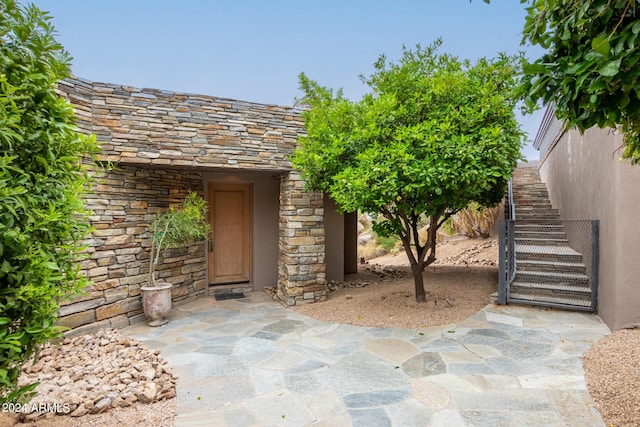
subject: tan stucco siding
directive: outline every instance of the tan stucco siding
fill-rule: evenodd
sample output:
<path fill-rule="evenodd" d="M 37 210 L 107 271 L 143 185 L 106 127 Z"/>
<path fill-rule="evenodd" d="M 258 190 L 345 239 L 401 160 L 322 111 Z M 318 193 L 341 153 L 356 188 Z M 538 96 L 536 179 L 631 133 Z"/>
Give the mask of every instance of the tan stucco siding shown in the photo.
<path fill-rule="evenodd" d="M 600 263 L 598 312 L 605 322 L 613 329 L 640 325 L 640 255 L 640 170 L 640 166 L 632 166 L 627 162 L 619 160 L 620 154 L 618 150 L 622 143 L 621 135 L 610 130 L 590 129 L 583 135 L 576 130 L 566 132 L 542 162 L 540 168 L 541 178 L 547 184 L 553 208 L 558 208 L 563 219 L 600 219 Z"/>

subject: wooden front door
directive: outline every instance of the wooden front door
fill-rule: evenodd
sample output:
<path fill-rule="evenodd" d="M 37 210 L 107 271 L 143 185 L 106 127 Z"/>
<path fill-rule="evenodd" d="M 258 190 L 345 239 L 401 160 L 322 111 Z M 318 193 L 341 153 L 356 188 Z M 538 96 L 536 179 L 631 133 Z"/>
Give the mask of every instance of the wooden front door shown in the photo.
<path fill-rule="evenodd" d="M 208 188 L 209 220 L 211 227 L 210 240 L 208 246 L 208 278 L 210 284 L 241 283 L 250 281 L 250 193 L 251 189 L 250 184 L 219 184 L 211 183 Z"/>

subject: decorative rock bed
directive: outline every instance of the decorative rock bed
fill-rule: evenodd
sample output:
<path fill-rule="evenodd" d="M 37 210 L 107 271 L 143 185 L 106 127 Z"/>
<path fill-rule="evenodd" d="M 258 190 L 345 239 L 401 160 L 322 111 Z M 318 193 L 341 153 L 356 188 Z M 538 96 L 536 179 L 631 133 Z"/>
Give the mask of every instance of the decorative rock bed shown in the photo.
<path fill-rule="evenodd" d="M 177 376 L 173 374 L 167 362 L 159 356 L 159 351 L 150 350 L 140 342 L 125 336 L 116 330 L 106 329 L 93 334 L 64 339 L 60 345 L 47 345 L 41 350 L 37 364 L 26 363 L 19 381 L 22 386 L 39 380 L 36 390 L 38 394 L 27 404 L 18 408 L 17 419 L 21 421 L 30 421 L 54 414 L 75 417 L 102 412 L 110 408 L 127 407 L 137 402 L 148 403 L 176 397 L 175 384 Z"/>

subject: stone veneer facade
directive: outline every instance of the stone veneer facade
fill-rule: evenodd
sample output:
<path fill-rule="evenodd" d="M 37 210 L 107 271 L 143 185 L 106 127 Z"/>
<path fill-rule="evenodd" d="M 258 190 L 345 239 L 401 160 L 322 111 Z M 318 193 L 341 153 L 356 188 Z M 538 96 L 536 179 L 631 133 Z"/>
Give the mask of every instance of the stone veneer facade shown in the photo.
<path fill-rule="evenodd" d="M 208 172 L 239 173 L 250 171 L 268 171 L 280 177 L 278 263 L 277 294 L 285 305 L 294 305 L 300 301 L 313 302 L 326 299 L 325 230 L 323 222 L 323 198 L 321 194 L 304 192 L 304 184 L 297 172 L 293 171 L 288 157 L 296 146 L 298 136 L 305 133 L 300 109 L 259 104 L 212 97 L 70 79 L 60 82 L 59 90 L 74 106 L 80 131 L 95 135 L 103 150 L 98 158 L 110 167 L 96 172 L 94 190 L 87 198 L 87 206 L 91 211 L 92 236 L 86 240 L 88 257 L 81 265 L 94 284 L 86 294 L 62 305 L 60 313 L 61 324 L 74 328 L 76 333 L 87 332 L 104 327 L 121 327 L 143 320 L 140 286 L 147 282 L 149 246 L 147 227 L 156 214 L 177 203 L 192 189 L 204 196 L 206 185 L 202 175 Z M 191 300 L 208 292 L 206 247 L 202 242 L 186 248 L 172 250 L 158 269 L 158 276 L 173 284 L 172 296 L 175 302 Z"/>

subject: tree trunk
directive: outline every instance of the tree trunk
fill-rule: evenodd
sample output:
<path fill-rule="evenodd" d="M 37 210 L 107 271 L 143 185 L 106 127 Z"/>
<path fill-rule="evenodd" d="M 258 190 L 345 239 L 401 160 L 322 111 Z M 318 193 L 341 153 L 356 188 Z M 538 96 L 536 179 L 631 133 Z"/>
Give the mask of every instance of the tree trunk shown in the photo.
<path fill-rule="evenodd" d="M 416 302 L 421 303 L 426 302 L 426 298 L 425 293 L 423 277 L 423 262 L 419 262 L 411 266 L 414 279 L 415 289 Z"/>

